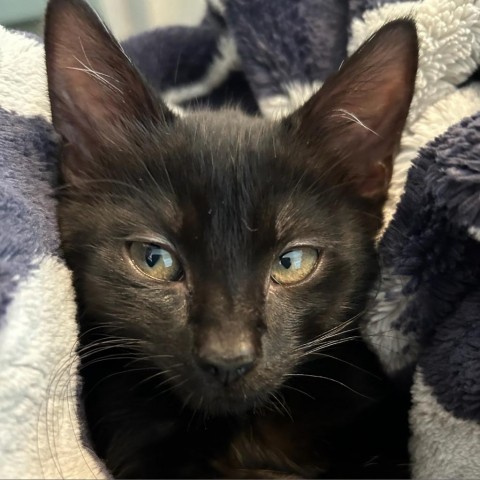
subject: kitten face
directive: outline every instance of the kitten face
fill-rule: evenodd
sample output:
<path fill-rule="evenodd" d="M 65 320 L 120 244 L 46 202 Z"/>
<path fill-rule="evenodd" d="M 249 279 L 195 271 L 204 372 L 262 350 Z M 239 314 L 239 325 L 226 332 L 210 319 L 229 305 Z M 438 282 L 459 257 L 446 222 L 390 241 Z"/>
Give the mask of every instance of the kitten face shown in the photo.
<path fill-rule="evenodd" d="M 199 114 L 174 122 L 171 126 L 175 142 L 159 141 L 156 133 L 145 139 L 145 147 L 114 160 L 115 165 L 129 165 L 121 169 L 107 167 L 97 178 L 101 183 L 89 182 L 85 190 L 60 203 L 60 217 L 66 251 L 72 255 L 86 309 L 114 335 L 143 340 L 145 352 L 159 368 L 172 372 L 171 377 L 185 382 L 178 390 L 186 398 L 193 392 L 192 403 L 203 400 L 204 405 L 213 410 L 246 408 L 280 384 L 295 367 L 301 356 L 300 345 L 355 314 L 363 305 L 364 292 L 371 282 L 370 262 L 372 254 L 371 233 L 365 225 L 365 214 L 357 212 L 341 192 L 315 171 L 297 167 L 290 160 L 295 154 L 280 126 L 244 117 L 236 111 L 219 114 Z M 195 353 L 217 342 L 228 351 L 235 351 L 241 341 L 253 350 L 254 366 L 246 375 L 226 386 L 203 368 Z M 132 263 L 127 250 L 131 239 L 166 246 L 182 266 L 183 275 L 179 281 L 160 281 L 143 274 Z M 318 251 L 319 259 L 308 278 L 293 285 L 281 285 L 271 278 L 272 268 L 278 264 L 280 255 L 306 246 Z M 236 131 L 234 142 L 228 135 Z"/>
<path fill-rule="evenodd" d="M 156 99 L 108 33 L 82 2 L 57 0 L 51 2 L 47 19 L 46 46 L 50 96 L 55 127 L 64 138 L 62 174 L 65 185 L 58 211 L 65 255 L 74 272 L 83 317 L 90 319 L 83 329 L 101 327 L 108 336 L 138 340 L 143 357 L 164 374 L 158 377 L 187 404 L 214 413 L 237 412 L 252 407 L 281 385 L 305 358 L 308 343 L 361 312 L 376 271 L 373 240 L 381 224 L 381 209 L 387 193 L 392 163 L 413 91 L 417 46 L 414 26 L 409 21 L 393 22 L 367 44 L 302 109 L 280 122 L 248 117 L 238 111 L 198 112 L 178 119 Z M 368 125 L 368 130 L 352 120 L 351 113 Z"/>

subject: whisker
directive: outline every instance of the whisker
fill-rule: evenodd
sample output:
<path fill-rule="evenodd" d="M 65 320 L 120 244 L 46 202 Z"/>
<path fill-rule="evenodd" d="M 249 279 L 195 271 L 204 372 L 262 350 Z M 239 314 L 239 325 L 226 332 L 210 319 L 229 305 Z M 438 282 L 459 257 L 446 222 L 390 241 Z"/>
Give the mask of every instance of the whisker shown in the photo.
<path fill-rule="evenodd" d="M 302 390 L 287 384 L 283 384 L 282 387 L 296 392 L 302 394 L 306 396 L 312 400 L 316 400 L 316 398 L 306 392 Z"/>
<path fill-rule="evenodd" d="M 163 370 L 159 371 L 135 384 L 135 386 L 131 389 L 135 388 L 139 388 L 138 387 L 163 375 L 167 375 L 173 371 L 166 369 L 168 370 Z M 156 386 L 155 388 L 159 387 L 164 383 L 162 382 L 161 384 Z M 165 380 L 168 381 L 168 378 Z"/>
<path fill-rule="evenodd" d="M 280 392 L 275 392 L 271 394 L 271 395 L 275 400 L 278 404 L 280 408 L 281 415 L 284 416 L 285 413 L 290 419 L 293 423 L 293 417 L 291 412 L 288 408 L 286 404 L 285 400 Z"/>
<path fill-rule="evenodd" d="M 321 344 L 325 341 L 334 338 L 343 334 L 343 335 L 354 332 L 358 332 L 358 327 L 355 327 L 355 328 L 337 332 L 337 333 L 333 332 L 332 334 L 324 334 L 297 347 L 296 349 L 299 350 L 303 350 L 310 347 L 316 346 Z"/>
<path fill-rule="evenodd" d="M 327 342 L 314 347 L 307 351 L 303 352 L 302 357 L 310 356 L 325 349 L 352 341 L 363 339 L 361 336 L 351 336 L 349 337 L 343 338 Z"/>
<path fill-rule="evenodd" d="M 335 360 L 350 366 L 358 370 L 375 378 L 380 380 L 381 378 L 373 373 L 359 366 L 338 357 L 337 357 L 323 353 L 316 353 L 315 355 Z"/>
<path fill-rule="evenodd" d="M 325 380 L 335 383 L 360 396 L 367 399 L 372 400 L 372 398 L 359 392 L 340 381 L 329 377 L 319 375 L 309 374 L 296 373 L 292 373 L 290 374 L 286 374 L 286 376 L 295 377 L 301 377 L 312 378 L 316 379 Z"/>
<path fill-rule="evenodd" d="M 188 380 L 189 379 L 185 379 L 179 383 L 175 383 L 169 388 L 158 393 L 152 397 L 151 398 L 152 400 L 157 398 L 173 390 L 181 388 Z M 168 378 L 170 379 L 167 380 L 174 381 L 179 378 L 181 378 L 180 374 Z M 165 382 L 162 382 L 162 384 L 156 386 L 158 387 L 155 388 L 159 388 Z"/>

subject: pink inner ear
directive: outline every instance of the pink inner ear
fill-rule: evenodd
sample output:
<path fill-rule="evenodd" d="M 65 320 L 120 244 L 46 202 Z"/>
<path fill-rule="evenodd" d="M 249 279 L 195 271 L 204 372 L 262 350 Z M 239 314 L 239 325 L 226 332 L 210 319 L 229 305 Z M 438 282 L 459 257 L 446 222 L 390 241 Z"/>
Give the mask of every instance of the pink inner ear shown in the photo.
<path fill-rule="evenodd" d="M 398 20 L 385 25 L 350 57 L 336 74 L 327 80 L 321 90 L 316 94 L 295 114 L 299 119 L 299 135 L 310 138 L 310 143 L 316 147 L 320 156 L 328 152 L 333 162 L 337 162 L 338 170 L 344 170 L 340 177 L 349 179 L 359 196 L 371 198 L 381 198 L 386 196 L 391 175 L 393 158 L 397 151 L 413 94 L 418 60 L 418 46 L 415 26 L 410 20 Z"/>

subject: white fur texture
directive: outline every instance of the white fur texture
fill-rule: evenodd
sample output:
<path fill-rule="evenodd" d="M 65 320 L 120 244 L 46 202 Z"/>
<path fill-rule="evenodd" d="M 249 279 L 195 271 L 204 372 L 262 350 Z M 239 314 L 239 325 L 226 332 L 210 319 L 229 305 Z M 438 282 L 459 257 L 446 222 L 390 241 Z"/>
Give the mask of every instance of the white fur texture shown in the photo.
<path fill-rule="evenodd" d="M 478 0 L 424 0 L 420 2 L 410 2 L 394 3 L 366 12 L 363 18 L 354 20 L 352 24 L 352 37 L 348 47 L 350 54 L 358 48 L 362 42 L 388 21 L 409 16 L 415 18 L 420 42 L 419 65 L 415 94 L 410 111 L 408 125 L 413 124 L 426 108 L 451 93 L 476 70 L 480 59 L 480 13 Z"/>
<path fill-rule="evenodd" d="M 76 310 L 71 274 L 59 259 L 47 256 L 36 260 L 36 266 L 17 287 L 0 331 L 0 478 L 106 478 L 107 474 L 98 460 L 80 440 L 81 424 L 77 406 L 79 382 L 75 349 L 77 339 Z M 42 45 L 18 32 L 13 32 L 0 27 L 0 107 L 25 117 L 38 115 L 49 121 L 51 117 L 44 61 L 44 49 Z"/>
<path fill-rule="evenodd" d="M 382 289 L 378 292 L 372 302 L 368 315 L 368 320 L 362 324 L 362 335 L 376 353 L 386 372 L 392 374 L 402 370 L 406 367 L 413 365 L 417 359 L 419 348 L 415 335 L 411 333 L 407 334 L 399 331 L 395 327 L 395 323 L 408 305 L 411 299 L 401 293 L 406 281 L 403 277 L 394 274 L 388 268 L 383 268 L 381 276 Z"/>
<path fill-rule="evenodd" d="M 468 230 L 469 234 L 477 241 L 480 242 L 480 228 L 470 227 Z"/>
<path fill-rule="evenodd" d="M 207 0 L 207 3 L 217 12 L 223 15 L 225 12 L 226 8 L 225 4 L 223 0 Z"/>
<path fill-rule="evenodd" d="M 401 149 L 396 159 L 388 200 L 384 210 L 385 222 L 380 238 L 388 227 L 403 193 L 408 172 L 420 149 L 462 119 L 480 110 L 480 87 L 478 83 L 457 90 L 456 85 L 467 79 L 475 71 L 480 49 L 480 2 L 460 0 L 426 0 L 421 3 L 410 3 L 390 4 L 366 14 L 363 21 L 358 20 L 353 23 L 353 37 L 349 48 L 352 52 L 387 20 L 410 15 L 414 15 L 418 27 L 421 47 L 416 90 L 408 124 L 402 138 Z M 370 313 L 369 322 L 365 327 L 365 334 L 372 336 L 379 347 L 377 351 L 384 366 L 390 372 L 397 371 L 414 361 L 419 348 L 412 335 L 404 335 L 391 327 L 403 312 L 402 305 L 408 300 L 399 295 L 396 302 L 385 298 L 385 293 L 394 287 L 393 283 L 402 281 L 394 278 L 387 272 L 382 273 L 382 291 L 373 303 Z M 460 58 L 458 65 L 453 61 L 456 52 Z M 442 62 L 442 49 L 445 49 L 446 61 Z M 408 344 L 409 348 L 408 354 L 401 353 Z M 468 35 L 477 31 L 475 38 Z M 471 43 L 465 46 L 461 43 L 467 41 Z M 445 64 L 450 69 L 446 73 Z M 450 12 L 449 17 L 444 12 Z"/>
<path fill-rule="evenodd" d="M 60 260 L 52 257 L 45 257 L 38 260 L 38 266 L 19 286 L 7 312 L 7 325 L 2 328 L 0 338 L 0 452 L 0 478 L 106 478 L 98 459 L 82 444 L 77 403 L 80 383 L 77 372 L 78 361 L 75 351 L 77 332 L 75 317 L 76 310 L 70 272 Z"/>
<path fill-rule="evenodd" d="M 425 384 L 421 370 L 416 372 L 412 389 L 413 405 L 410 414 L 410 421 L 412 432 L 410 447 L 413 472 L 413 478 L 420 479 L 474 479 L 480 477 L 480 426 L 476 422 L 457 418 L 438 404 L 429 386 Z"/>
<path fill-rule="evenodd" d="M 403 192 L 408 171 L 420 148 L 466 116 L 470 116 L 480 109 L 480 88 L 474 88 L 457 90 L 458 85 L 465 81 L 474 73 L 480 61 L 480 0 L 424 0 L 420 2 L 407 2 L 388 4 L 376 9 L 366 12 L 363 18 L 354 20 L 352 24 L 352 37 L 348 47 L 349 53 L 353 53 L 366 39 L 389 20 L 410 16 L 415 19 L 420 42 L 419 63 L 415 92 L 403 137 L 399 154 L 396 158 L 393 176 L 388 201 L 385 207 L 385 228 L 387 228 Z"/>
<path fill-rule="evenodd" d="M 398 203 L 403 193 L 408 172 L 413 161 L 421 148 L 436 137 L 440 135 L 450 127 L 466 117 L 474 114 L 480 110 L 480 87 L 478 83 L 471 86 L 456 90 L 427 108 L 405 132 L 402 139 L 401 149 L 395 160 L 395 166 L 389 192 L 389 197 L 384 210 L 385 220 L 381 236 L 388 226 L 395 212 Z"/>
<path fill-rule="evenodd" d="M 219 39 L 218 48 L 219 52 L 210 65 L 204 77 L 194 82 L 180 87 L 175 87 L 162 92 L 162 96 L 165 101 L 170 104 L 179 104 L 187 100 L 198 97 L 204 96 L 223 83 L 231 72 L 240 69 L 240 60 L 237 52 L 236 45 L 232 37 L 225 36 Z"/>
<path fill-rule="evenodd" d="M 33 116 L 38 115 L 48 120 L 51 118 L 49 101 L 47 93 L 47 84 L 43 46 L 33 39 L 27 37 L 22 34 L 9 31 L 0 25 L 0 107 L 8 111 L 12 111 L 22 116 Z"/>
<path fill-rule="evenodd" d="M 262 115 L 268 118 L 277 119 L 284 117 L 291 113 L 301 106 L 322 87 L 322 82 L 318 81 L 311 84 L 293 83 L 283 86 L 286 93 L 285 95 L 275 95 L 259 99 L 259 107 Z"/>

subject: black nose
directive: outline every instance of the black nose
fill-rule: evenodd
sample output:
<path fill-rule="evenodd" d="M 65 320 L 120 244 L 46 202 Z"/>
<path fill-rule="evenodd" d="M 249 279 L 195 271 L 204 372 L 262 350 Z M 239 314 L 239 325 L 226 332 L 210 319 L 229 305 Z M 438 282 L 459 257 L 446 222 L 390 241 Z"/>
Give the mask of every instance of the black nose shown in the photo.
<path fill-rule="evenodd" d="M 207 358 L 200 359 L 199 363 L 202 369 L 208 373 L 217 380 L 226 386 L 234 382 L 244 375 L 253 368 L 254 362 L 253 355 L 243 355 L 236 358 Z"/>

